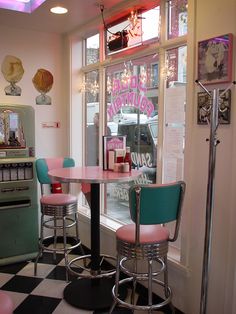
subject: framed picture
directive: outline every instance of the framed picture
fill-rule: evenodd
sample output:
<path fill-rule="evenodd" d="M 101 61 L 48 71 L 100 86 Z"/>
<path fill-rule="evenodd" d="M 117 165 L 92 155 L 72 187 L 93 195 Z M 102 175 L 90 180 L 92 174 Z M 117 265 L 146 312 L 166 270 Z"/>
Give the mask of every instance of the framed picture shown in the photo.
<path fill-rule="evenodd" d="M 103 168 L 104 170 L 108 170 L 108 165 L 109 151 L 113 151 L 117 149 L 121 149 L 125 150 L 126 148 L 126 136 L 113 135 L 115 136 L 109 135 L 111 136 L 103 136 Z"/>
<path fill-rule="evenodd" d="M 205 40 L 198 43 L 198 79 L 201 83 L 206 84 L 210 84 L 223 83 L 230 82 L 232 78 L 232 52 L 233 34 L 227 34 L 220 36 L 216 37 Z"/>
<path fill-rule="evenodd" d="M 197 123 L 202 125 L 204 124 L 208 124 L 210 121 L 211 110 L 212 102 L 212 97 L 205 92 L 199 92 L 198 95 L 198 114 Z M 220 124 L 230 124 L 231 101 L 231 90 L 228 90 L 224 95 L 220 97 L 219 106 L 218 120 Z M 224 91 L 220 89 L 219 94 L 220 94 Z"/>

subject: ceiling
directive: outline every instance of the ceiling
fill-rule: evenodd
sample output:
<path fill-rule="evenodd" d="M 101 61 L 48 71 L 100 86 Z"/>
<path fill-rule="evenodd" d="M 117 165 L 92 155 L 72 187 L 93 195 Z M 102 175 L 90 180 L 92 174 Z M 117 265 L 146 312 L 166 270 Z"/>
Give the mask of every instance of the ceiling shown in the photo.
<path fill-rule="evenodd" d="M 2 25 L 12 27 L 20 28 L 37 31 L 62 34 L 73 31 L 82 25 L 88 23 L 94 19 L 98 18 L 100 15 L 100 4 L 104 4 L 104 13 L 115 6 L 125 1 L 123 0 L 101 0 L 103 1 L 95 0 L 46 0 L 41 6 L 31 13 L 16 12 L 16 11 L 5 9 L 0 9 L 0 26 Z M 58 15 L 50 13 L 50 8 L 54 6 L 59 4 L 67 8 L 69 13 L 62 15 Z"/>

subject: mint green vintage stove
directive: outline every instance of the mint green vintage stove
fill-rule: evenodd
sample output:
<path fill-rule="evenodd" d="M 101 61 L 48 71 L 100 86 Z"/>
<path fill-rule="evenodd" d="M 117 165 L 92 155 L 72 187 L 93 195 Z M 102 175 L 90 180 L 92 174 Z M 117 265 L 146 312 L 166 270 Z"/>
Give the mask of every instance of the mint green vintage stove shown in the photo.
<path fill-rule="evenodd" d="M 0 265 L 4 265 L 26 260 L 33 258 L 37 255 L 38 247 L 38 226 L 37 181 L 35 169 L 35 160 L 34 156 L 35 140 L 35 125 L 34 110 L 31 106 L 21 105 L 0 104 Z"/>

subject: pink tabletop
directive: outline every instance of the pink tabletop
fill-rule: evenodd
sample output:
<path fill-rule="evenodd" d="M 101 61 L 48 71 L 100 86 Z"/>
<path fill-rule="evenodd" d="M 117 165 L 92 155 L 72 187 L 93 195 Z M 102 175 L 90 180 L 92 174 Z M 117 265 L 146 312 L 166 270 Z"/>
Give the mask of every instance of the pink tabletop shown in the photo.
<path fill-rule="evenodd" d="M 104 171 L 101 167 L 95 166 L 90 166 L 88 167 L 78 167 L 64 168 L 49 170 L 48 174 L 51 178 L 57 181 L 70 182 L 75 182 L 82 183 L 80 182 L 91 183 L 110 183 L 125 182 L 134 180 L 142 174 L 142 170 L 133 170 L 130 172 L 125 173 L 109 171 L 108 170 Z"/>

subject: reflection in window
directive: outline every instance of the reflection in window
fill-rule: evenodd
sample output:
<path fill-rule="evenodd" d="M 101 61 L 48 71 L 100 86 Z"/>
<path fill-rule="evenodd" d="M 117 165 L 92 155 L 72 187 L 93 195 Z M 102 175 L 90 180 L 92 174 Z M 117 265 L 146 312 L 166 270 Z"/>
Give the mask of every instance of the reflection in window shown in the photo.
<path fill-rule="evenodd" d="M 158 85 L 158 77 L 159 73 L 158 68 L 159 68 L 158 63 L 155 63 L 151 65 L 151 79 L 152 77 L 151 83 L 151 87 L 157 87 Z"/>
<path fill-rule="evenodd" d="M 155 38 L 155 39 L 159 38 L 160 32 L 160 28 L 159 30 L 160 24 L 160 6 L 158 6 L 141 14 L 142 28 L 142 41 L 145 41 L 150 40 Z M 149 26 L 152 25 L 152 27 Z"/>
<path fill-rule="evenodd" d="M 183 179 L 184 161 L 185 126 L 185 115 L 186 93 L 186 62 L 187 50 L 186 46 L 171 49 L 166 52 L 168 70 L 167 71 L 167 82 L 165 92 L 165 97 L 164 129 L 163 156 L 163 175 L 162 179 L 163 183 L 167 183 Z M 180 248 L 180 236 L 177 241 L 172 245 L 177 248 Z"/>
<path fill-rule="evenodd" d="M 163 177 L 163 182 L 167 182 L 184 179 L 183 178 L 184 150 L 185 121 L 186 86 L 186 82 L 184 73 L 186 73 L 186 55 L 187 51 L 186 46 L 168 50 L 167 53 L 167 60 L 172 60 L 168 64 L 168 69 L 169 77 L 167 77 L 167 83 L 165 94 L 165 117 L 164 126 L 165 124 L 163 155 L 164 162 Z M 179 56 L 184 51 L 185 58 L 179 58 Z M 175 58 L 170 58 L 170 56 L 175 56 Z"/>
<path fill-rule="evenodd" d="M 167 68 L 168 66 L 167 75 L 167 83 L 168 87 L 172 87 L 178 84 L 186 83 L 186 68 L 187 52 L 187 48 L 186 46 L 182 46 L 177 48 L 171 49 L 167 51 Z"/>
<path fill-rule="evenodd" d="M 98 87 L 99 79 L 98 71 L 92 71 L 85 74 L 85 81 L 90 83 L 85 94 L 86 116 L 86 132 L 85 137 L 86 135 L 85 160 L 85 164 L 88 166 L 94 166 L 99 164 L 99 145 L 98 141 L 99 135 L 99 97 L 98 88 L 95 88 L 95 84 Z"/>
<path fill-rule="evenodd" d="M 175 38 L 187 34 L 187 26 L 188 16 L 187 11 L 188 1 L 186 0 L 169 0 L 168 3 L 168 39 Z"/>
<path fill-rule="evenodd" d="M 143 12 L 132 12 L 131 15 L 138 14 L 134 20 L 130 19 L 130 16 L 126 19 L 112 26 L 107 29 L 106 34 L 108 44 L 108 48 L 107 53 L 109 54 L 139 45 L 143 42 L 153 40 L 159 38 L 160 16 L 160 5 L 150 10 Z"/>
<path fill-rule="evenodd" d="M 86 65 L 92 64 L 98 62 L 99 60 L 99 34 L 94 35 L 86 39 Z"/>
<path fill-rule="evenodd" d="M 158 84 L 158 64 L 159 60 L 157 54 L 153 54 L 147 56 L 131 60 L 125 63 L 121 63 L 107 67 L 106 71 L 107 83 L 107 113 L 108 127 L 111 123 L 116 125 L 116 134 L 126 136 L 126 144 L 130 147 L 132 163 L 132 168 L 139 168 L 143 170 L 143 174 L 136 183 L 147 184 L 156 182 L 157 148 L 157 142 L 158 92 L 158 88 L 154 85 Z M 107 195 L 105 207 L 107 215 L 112 218 L 124 222 L 129 221 L 129 211 L 128 207 L 129 197 L 128 192 L 131 183 L 124 184 L 107 184 Z"/>

